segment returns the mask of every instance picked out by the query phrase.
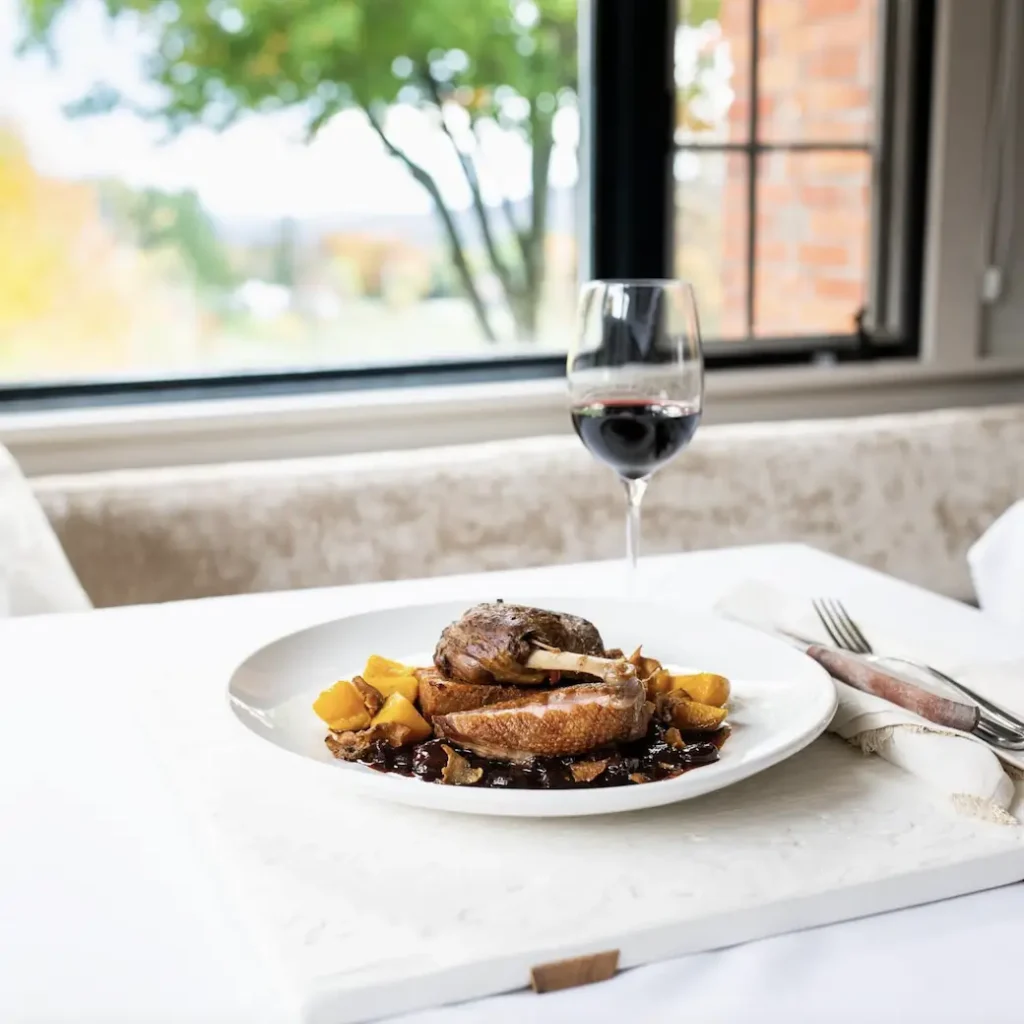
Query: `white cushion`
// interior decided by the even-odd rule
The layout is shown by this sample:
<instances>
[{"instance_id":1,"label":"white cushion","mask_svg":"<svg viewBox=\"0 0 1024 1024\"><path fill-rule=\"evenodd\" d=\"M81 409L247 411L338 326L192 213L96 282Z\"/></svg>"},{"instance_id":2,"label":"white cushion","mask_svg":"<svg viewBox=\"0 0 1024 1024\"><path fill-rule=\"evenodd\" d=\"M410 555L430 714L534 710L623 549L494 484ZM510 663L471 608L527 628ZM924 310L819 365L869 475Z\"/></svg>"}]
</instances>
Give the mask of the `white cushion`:
<instances>
[{"instance_id":1,"label":"white cushion","mask_svg":"<svg viewBox=\"0 0 1024 1024\"><path fill-rule=\"evenodd\" d=\"M35 490L81 578L98 606L453 573L622 556L624 496L611 471L598 464L572 435L457 447L276 462L126 471L34 480ZM971 595L965 552L990 523L1024 491L1024 405L833 421L750 424L701 428L691 449L656 476L644 502L644 549L650 553L782 541L801 541L958 598Z\"/></svg>"},{"instance_id":2,"label":"white cushion","mask_svg":"<svg viewBox=\"0 0 1024 1024\"><path fill-rule=\"evenodd\" d=\"M9 453L0 446L0 617L84 610L91 607L89 599L71 567L42 509Z\"/></svg>"}]
</instances>

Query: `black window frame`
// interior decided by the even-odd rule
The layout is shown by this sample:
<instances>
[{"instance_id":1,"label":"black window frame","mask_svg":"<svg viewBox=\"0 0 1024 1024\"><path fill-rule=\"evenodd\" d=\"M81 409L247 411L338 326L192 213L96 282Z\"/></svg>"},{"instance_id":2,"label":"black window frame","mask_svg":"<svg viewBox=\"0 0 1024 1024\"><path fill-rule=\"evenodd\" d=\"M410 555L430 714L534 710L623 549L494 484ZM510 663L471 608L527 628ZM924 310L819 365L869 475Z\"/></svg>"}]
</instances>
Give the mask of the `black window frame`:
<instances>
[{"instance_id":1,"label":"black window frame","mask_svg":"<svg viewBox=\"0 0 1024 1024\"><path fill-rule=\"evenodd\" d=\"M815 142L761 142L757 132L758 46L751 45L749 140L730 143L677 143L675 136L675 88L674 46L678 0L580 0L580 88L586 168L580 179L583 277L673 277L674 159L677 151L745 151L750 162L748 197L748 326L752 323L757 156L775 150L866 150L862 144ZM902 358L919 354L935 0L879 0L881 21L875 138L872 145L872 238L868 303L858 318L859 328L846 335L766 338L745 341L706 339L706 365L712 370ZM564 374L564 356L523 356L494 359L444 359L416 363L195 374L177 377L0 383L0 412L72 406L277 395L550 378ZM757 40L762 0L750 0L751 40Z\"/></svg>"}]
</instances>

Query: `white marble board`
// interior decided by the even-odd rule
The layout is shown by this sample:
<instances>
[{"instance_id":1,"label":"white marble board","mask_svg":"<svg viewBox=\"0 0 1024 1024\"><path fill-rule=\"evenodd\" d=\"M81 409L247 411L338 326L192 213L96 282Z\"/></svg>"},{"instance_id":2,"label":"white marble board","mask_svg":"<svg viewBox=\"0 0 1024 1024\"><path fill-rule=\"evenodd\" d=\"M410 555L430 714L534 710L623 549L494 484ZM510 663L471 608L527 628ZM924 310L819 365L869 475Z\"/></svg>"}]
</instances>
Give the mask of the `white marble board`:
<instances>
[{"instance_id":1,"label":"white marble board","mask_svg":"<svg viewBox=\"0 0 1024 1024\"><path fill-rule=\"evenodd\" d=\"M529 820L469 817L377 804L344 793L341 773L269 747L243 729L220 700L190 703L180 728L165 730L163 752L177 789L205 828L217 868L244 926L309 1024L341 1024L523 987L533 964L617 947L624 967L1001 885L1024 878L1024 829L959 816L909 777L878 759L868 758L827 736L788 762L726 790L683 804L642 812L584 819Z\"/></svg>"}]
</instances>

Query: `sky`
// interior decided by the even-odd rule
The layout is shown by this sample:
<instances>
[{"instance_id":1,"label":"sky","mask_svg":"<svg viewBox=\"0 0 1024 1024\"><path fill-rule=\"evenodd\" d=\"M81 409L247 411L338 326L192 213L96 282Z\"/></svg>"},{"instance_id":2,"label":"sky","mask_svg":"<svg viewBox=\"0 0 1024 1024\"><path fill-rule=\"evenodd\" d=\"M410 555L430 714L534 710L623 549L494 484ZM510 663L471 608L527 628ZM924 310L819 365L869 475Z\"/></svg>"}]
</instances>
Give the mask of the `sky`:
<instances>
[{"instance_id":1,"label":"sky","mask_svg":"<svg viewBox=\"0 0 1024 1024\"><path fill-rule=\"evenodd\" d=\"M115 177L134 187L152 187L172 191L193 188L212 215L226 219L273 219L385 214L417 215L431 212L431 198L385 150L359 112L340 113L310 145L303 142L301 112L249 116L223 133L196 127L165 143L162 127L123 111L99 117L68 118L62 105L79 98L100 78L142 100L148 88L138 68L146 47L146 37L131 24L111 24L95 0L76 0L56 35L57 65L39 51L20 58L14 53L20 35L19 0L0 0L0 121L15 126L38 173L68 179ZM392 111L388 128L406 149L434 172L447 199L458 209L467 206L469 198L462 174L443 137L415 110L401 107ZM514 200L527 196L529 185L529 148L520 140L495 130L484 149L486 199L497 202L500 189ZM578 172L574 152L577 129L574 111L565 111L555 135L563 140L553 153L551 184L557 188L573 187Z\"/></svg>"}]
</instances>

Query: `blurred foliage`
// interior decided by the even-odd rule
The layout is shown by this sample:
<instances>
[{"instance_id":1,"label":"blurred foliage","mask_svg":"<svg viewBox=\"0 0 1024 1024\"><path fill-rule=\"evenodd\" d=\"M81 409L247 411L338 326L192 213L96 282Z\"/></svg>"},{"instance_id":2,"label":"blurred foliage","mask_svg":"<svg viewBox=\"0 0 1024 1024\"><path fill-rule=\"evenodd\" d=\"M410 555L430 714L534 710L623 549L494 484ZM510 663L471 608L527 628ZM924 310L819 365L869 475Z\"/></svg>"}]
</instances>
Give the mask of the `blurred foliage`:
<instances>
[{"instance_id":1,"label":"blurred foliage","mask_svg":"<svg viewBox=\"0 0 1024 1024\"><path fill-rule=\"evenodd\" d=\"M706 22L718 20L723 0L679 0L678 14L680 23L693 27L699 27ZM739 0L725 0L725 2L735 3Z\"/></svg>"},{"instance_id":2,"label":"blurred foliage","mask_svg":"<svg viewBox=\"0 0 1024 1024\"><path fill-rule=\"evenodd\" d=\"M133 241L136 247L144 251L170 251L177 257L191 281L199 291L228 288L238 283L214 224L194 192L168 193L153 189L137 191L116 180L100 183L99 194L104 215L114 226L119 236Z\"/></svg>"},{"instance_id":3,"label":"blurred foliage","mask_svg":"<svg viewBox=\"0 0 1024 1024\"><path fill-rule=\"evenodd\" d=\"M422 300L430 295L434 286L433 268L428 254L418 247L398 238L391 238L359 232L339 233L326 236L321 243L347 290L353 294L376 298L385 298L400 291L404 300L411 296L410 301Z\"/></svg>"},{"instance_id":4,"label":"blurred foliage","mask_svg":"<svg viewBox=\"0 0 1024 1024\"><path fill-rule=\"evenodd\" d=\"M17 135L0 128L0 349L6 365L30 364L34 345L51 345L66 364L79 365L85 359L117 358L132 318L131 290L138 285L140 267L118 249L99 212L91 187L52 179L36 174Z\"/></svg>"},{"instance_id":5,"label":"blurred foliage","mask_svg":"<svg viewBox=\"0 0 1024 1024\"><path fill-rule=\"evenodd\" d=\"M503 87L531 100L576 86L576 0L220 0L102 0L111 18L133 12L152 33L156 43L145 69L149 79L164 87L164 101L144 111L180 128L198 121L222 128L243 112L301 105L308 109L310 129L315 131L330 115L347 106L416 102L435 106L431 78L445 97L481 116L495 116L502 125L530 134L530 115L511 113L501 101ZM58 17L75 0L24 0L31 40L45 44ZM107 109L124 99L107 83L99 82L93 89L94 109Z\"/></svg>"},{"instance_id":6,"label":"blurred foliage","mask_svg":"<svg viewBox=\"0 0 1024 1024\"><path fill-rule=\"evenodd\" d=\"M547 236L548 174L558 108L575 105L577 82L577 0L100 0L111 18L127 18L147 29L152 44L143 68L157 99L141 109L137 97L123 97L108 82L98 81L70 108L83 115L125 106L176 131L197 124L221 130L245 114L301 109L310 139L341 109L360 107L388 150L431 195L448 245L450 264L446 272L434 265L425 283L417 261L403 258L396 265L413 266L414 292L467 295L485 338L500 334L493 304L499 294L520 338L534 337L550 257ZM172 252L200 291L234 287L246 274L243 260L225 250L194 193L134 192L113 182L100 185L104 213L113 218L119 235L131 235L143 250L165 257ZM388 109L397 103L418 108L433 122L460 165L472 197L471 223L450 211L432 173L401 148L389 125ZM484 204L479 145L482 128L492 124L519 136L532 147L532 197L526 203ZM367 244L334 240L329 247L373 295L384 292L394 256ZM50 46L55 26L78 0L23 0L28 45ZM296 279L294 225L286 222L267 252L267 279L291 287ZM722 0L680 0L680 22L695 28L718 18ZM698 132L709 127L699 116L700 81L678 91L679 122Z\"/></svg>"},{"instance_id":7,"label":"blurred foliage","mask_svg":"<svg viewBox=\"0 0 1024 1024\"><path fill-rule=\"evenodd\" d=\"M713 71L717 41L714 45L702 47L697 54L696 65L692 70L692 77L686 82L677 82L676 97L676 126L692 134L699 134L713 130L715 126L712 120L700 113L707 96L706 76ZM718 22L723 0L679 0L678 16L680 24L692 29L698 29L710 22ZM733 4L741 0L727 0Z\"/></svg>"},{"instance_id":8,"label":"blurred foliage","mask_svg":"<svg viewBox=\"0 0 1024 1024\"><path fill-rule=\"evenodd\" d=\"M521 335L533 334L544 275L543 249L553 118L559 104L573 100L576 83L576 0L102 0L110 17L136 17L151 33L155 44L144 69L150 81L160 86L161 102L144 109L102 81L75 106L78 113L101 112L123 104L176 130L198 123L222 129L246 112L302 107L311 138L337 112L352 105L363 108L387 149L431 195L450 246L453 264L486 336L496 336L467 256L467 245L431 173L405 153L387 133L386 107L399 102L427 110L448 138L471 190L478 231ZM533 200L526 224L513 220L509 204L491 208L483 204L473 131L457 140L445 112L460 107L473 130L485 119L523 137L533 148L532 174ZM46 47L59 16L75 0L24 0L30 41ZM510 264L498 253L498 235L511 234L517 242L516 260Z\"/></svg>"}]
</instances>

